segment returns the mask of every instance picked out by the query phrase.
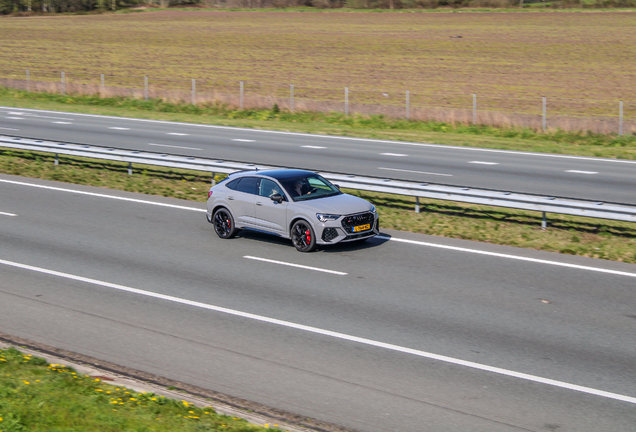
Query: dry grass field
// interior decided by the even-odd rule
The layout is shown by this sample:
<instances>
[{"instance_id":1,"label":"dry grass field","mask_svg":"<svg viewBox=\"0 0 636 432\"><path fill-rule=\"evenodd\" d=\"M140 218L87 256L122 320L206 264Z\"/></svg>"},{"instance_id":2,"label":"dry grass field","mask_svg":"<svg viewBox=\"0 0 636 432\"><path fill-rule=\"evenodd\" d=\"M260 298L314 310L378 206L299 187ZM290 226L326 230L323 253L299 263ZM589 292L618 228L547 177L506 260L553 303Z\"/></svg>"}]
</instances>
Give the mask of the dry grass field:
<instances>
[{"instance_id":1,"label":"dry grass field","mask_svg":"<svg viewBox=\"0 0 636 432\"><path fill-rule=\"evenodd\" d=\"M60 71L65 71L66 91L143 95L144 76L149 76L150 96L191 101L191 79L196 79L196 102L215 100L237 105L240 80L245 82L245 107L278 104L283 108L289 107L290 84L294 84L295 109L343 111L344 87L349 86L351 111L404 116L405 90L410 90L410 118L472 122L472 93L477 94L480 123L540 127L543 96L547 97L549 126L570 129L616 132L620 100L624 100L625 132L636 131L636 93L634 63L636 56L636 11L561 11L502 13L445 13L249 12L180 10L121 14L11 18L0 18L0 84L26 88L25 69L29 69L31 90L60 90ZM105 76L105 87L99 87L102 72Z\"/></svg>"}]
</instances>

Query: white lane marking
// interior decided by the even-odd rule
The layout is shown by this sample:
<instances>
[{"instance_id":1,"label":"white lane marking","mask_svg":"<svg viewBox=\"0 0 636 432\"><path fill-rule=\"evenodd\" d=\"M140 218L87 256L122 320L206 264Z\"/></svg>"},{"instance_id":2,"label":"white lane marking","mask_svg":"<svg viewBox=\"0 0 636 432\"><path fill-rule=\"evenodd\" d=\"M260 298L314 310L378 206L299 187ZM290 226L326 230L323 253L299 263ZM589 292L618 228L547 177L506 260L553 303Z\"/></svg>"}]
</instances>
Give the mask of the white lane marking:
<instances>
[{"instance_id":1,"label":"white lane marking","mask_svg":"<svg viewBox=\"0 0 636 432\"><path fill-rule=\"evenodd\" d=\"M58 124L74 124L70 122L59 121L55 121L51 123Z\"/></svg>"},{"instance_id":2,"label":"white lane marking","mask_svg":"<svg viewBox=\"0 0 636 432\"><path fill-rule=\"evenodd\" d=\"M418 241L397 238L380 235L379 238L384 238L393 241L418 245L464 252L492 256L502 258L511 259L530 262L564 267L582 270L591 271L616 275L632 277L636 278L636 273L627 272L587 266L533 258L485 251L474 249L443 245Z\"/></svg>"},{"instance_id":3,"label":"white lane marking","mask_svg":"<svg viewBox=\"0 0 636 432\"><path fill-rule=\"evenodd\" d=\"M0 215L6 216L15 217L18 215L16 214L8 213L4 212L0 212Z\"/></svg>"},{"instance_id":4,"label":"white lane marking","mask_svg":"<svg viewBox=\"0 0 636 432\"><path fill-rule=\"evenodd\" d=\"M149 146L155 146L164 147L175 148L193 150L203 150L200 148L187 147L183 146L167 145L162 144L148 143Z\"/></svg>"},{"instance_id":5,"label":"white lane marking","mask_svg":"<svg viewBox=\"0 0 636 432\"><path fill-rule=\"evenodd\" d=\"M6 114L11 115L23 116L26 114L23 112L14 112L16 111L12 112L11 111Z\"/></svg>"},{"instance_id":6,"label":"white lane marking","mask_svg":"<svg viewBox=\"0 0 636 432\"><path fill-rule=\"evenodd\" d=\"M157 293L61 272L0 259L0 264L91 284L135 294L200 308L258 321L344 340L439 361L520 379L575 391L634 404L636 404L636 398L628 396L533 375L436 354L419 350L373 340L315 327L222 307Z\"/></svg>"},{"instance_id":7,"label":"white lane marking","mask_svg":"<svg viewBox=\"0 0 636 432\"><path fill-rule=\"evenodd\" d=\"M495 162L477 161L469 161L468 163L474 164L491 165L497 165L500 164Z\"/></svg>"},{"instance_id":8,"label":"white lane marking","mask_svg":"<svg viewBox=\"0 0 636 432\"><path fill-rule=\"evenodd\" d=\"M21 117L4 117L7 119L18 120L22 120L26 118Z\"/></svg>"},{"instance_id":9,"label":"white lane marking","mask_svg":"<svg viewBox=\"0 0 636 432\"><path fill-rule=\"evenodd\" d=\"M446 176L454 176L451 174L439 173L425 172L412 170L408 170L391 168L382 167L378 167L378 169L383 170L414 173L425 174L429 175Z\"/></svg>"},{"instance_id":10,"label":"white lane marking","mask_svg":"<svg viewBox=\"0 0 636 432\"><path fill-rule=\"evenodd\" d=\"M300 147L303 147L301 148L318 149L324 149L328 147L318 146L309 145L305 145Z\"/></svg>"},{"instance_id":11,"label":"white lane marking","mask_svg":"<svg viewBox=\"0 0 636 432\"><path fill-rule=\"evenodd\" d=\"M122 127L109 127L109 129L114 130L130 130L130 128Z\"/></svg>"},{"instance_id":12,"label":"white lane marking","mask_svg":"<svg viewBox=\"0 0 636 432\"><path fill-rule=\"evenodd\" d=\"M247 139L232 139L232 141L243 142L255 142L255 140Z\"/></svg>"},{"instance_id":13,"label":"white lane marking","mask_svg":"<svg viewBox=\"0 0 636 432\"><path fill-rule=\"evenodd\" d=\"M502 258L518 260L550 265L559 266L583 270L636 278L636 273L633 273L588 266L564 263L556 261L545 260L479 250L431 243L385 236L380 234L377 238L382 238L394 241L413 244L423 246L454 250L462 252L493 256ZM143 204L154 205L190 211L205 212L207 209L196 208L163 203L102 194L63 188L28 183L2 179L0 179L0 183L6 183L71 193L132 202Z\"/></svg>"},{"instance_id":14,"label":"white lane marking","mask_svg":"<svg viewBox=\"0 0 636 432\"><path fill-rule=\"evenodd\" d=\"M0 129L5 130L19 131L19 129L14 128L10 128L0 127Z\"/></svg>"},{"instance_id":15,"label":"white lane marking","mask_svg":"<svg viewBox=\"0 0 636 432\"><path fill-rule=\"evenodd\" d=\"M281 265L293 267L322 272L338 275L347 275L347 273L319 268L302 265L272 260L258 257L250 256L243 256L243 258L260 261Z\"/></svg>"},{"instance_id":16,"label":"white lane marking","mask_svg":"<svg viewBox=\"0 0 636 432\"><path fill-rule=\"evenodd\" d=\"M5 183L14 184L58 191L84 195L118 200L146 204L154 205L178 209L201 212L205 212L207 210L203 209L190 207L150 201L136 199L96 193L77 190L41 185L39 185L22 182L0 179L0 183Z\"/></svg>"},{"instance_id":17,"label":"white lane marking","mask_svg":"<svg viewBox=\"0 0 636 432\"><path fill-rule=\"evenodd\" d=\"M562 155L506 150L477 148L424 143L413 143L400 141L380 140L375 140L363 138L348 137L324 135L320 135L320 138L327 139L357 141L411 146L437 148L470 151L520 155L542 157L605 162L617 163L636 164L636 160L599 158L579 156ZM197 124L146 119L142 119L125 117L116 117L92 114L74 113L65 113L63 114L106 119L123 120L135 122L143 122L184 126L191 127L198 127L255 133L275 134L316 138L317 134L264 130L260 130L225 126ZM24 110L60 114L60 112L43 110L29 109ZM0 106L0 109L11 109L8 107L4 107Z\"/></svg>"},{"instance_id":18,"label":"white lane marking","mask_svg":"<svg viewBox=\"0 0 636 432\"><path fill-rule=\"evenodd\" d=\"M69 121L73 119L66 118L52 117L48 116L44 116L32 113L26 112L10 112L7 114L12 115L40 118L49 119L65 120ZM70 114L72 113L68 113L66 114Z\"/></svg>"},{"instance_id":19,"label":"white lane marking","mask_svg":"<svg viewBox=\"0 0 636 432\"><path fill-rule=\"evenodd\" d=\"M407 154L391 153L379 153L379 154L384 156L399 157L405 157L409 156Z\"/></svg>"},{"instance_id":20,"label":"white lane marking","mask_svg":"<svg viewBox=\"0 0 636 432\"><path fill-rule=\"evenodd\" d=\"M183 136L187 136L190 134L184 133L178 133L175 132L171 133L167 133L168 135Z\"/></svg>"},{"instance_id":21,"label":"white lane marking","mask_svg":"<svg viewBox=\"0 0 636 432\"><path fill-rule=\"evenodd\" d=\"M564 172L570 173L574 173L591 175L598 174L598 172L587 171L573 170L567 170Z\"/></svg>"}]
</instances>

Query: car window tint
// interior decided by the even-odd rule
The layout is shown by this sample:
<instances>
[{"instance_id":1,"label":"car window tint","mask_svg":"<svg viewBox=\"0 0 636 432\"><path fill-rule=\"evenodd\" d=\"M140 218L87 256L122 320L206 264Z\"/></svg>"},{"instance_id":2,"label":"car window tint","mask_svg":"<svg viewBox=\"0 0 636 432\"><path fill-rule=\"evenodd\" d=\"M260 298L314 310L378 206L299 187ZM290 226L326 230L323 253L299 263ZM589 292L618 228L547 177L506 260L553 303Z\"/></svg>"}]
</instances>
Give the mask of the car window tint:
<instances>
[{"instance_id":1,"label":"car window tint","mask_svg":"<svg viewBox=\"0 0 636 432\"><path fill-rule=\"evenodd\" d=\"M267 197L270 197L275 194L279 194L284 196L280 186L273 181L268 179L261 179L259 189L259 195Z\"/></svg>"},{"instance_id":2,"label":"car window tint","mask_svg":"<svg viewBox=\"0 0 636 432\"><path fill-rule=\"evenodd\" d=\"M238 179L232 180L232 181L226 184L226 187L235 191L238 184L238 183L241 179L240 178Z\"/></svg>"},{"instance_id":3,"label":"car window tint","mask_svg":"<svg viewBox=\"0 0 636 432\"><path fill-rule=\"evenodd\" d=\"M235 190L251 194L257 194L257 185L260 178L254 177L242 177L239 182Z\"/></svg>"}]
</instances>

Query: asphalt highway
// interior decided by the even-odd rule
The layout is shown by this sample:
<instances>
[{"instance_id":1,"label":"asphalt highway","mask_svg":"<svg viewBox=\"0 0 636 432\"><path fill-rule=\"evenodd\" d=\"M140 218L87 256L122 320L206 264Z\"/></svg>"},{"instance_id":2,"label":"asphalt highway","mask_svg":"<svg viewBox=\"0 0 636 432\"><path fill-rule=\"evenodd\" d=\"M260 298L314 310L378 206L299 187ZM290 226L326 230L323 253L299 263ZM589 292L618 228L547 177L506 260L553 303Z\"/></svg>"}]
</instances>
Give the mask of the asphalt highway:
<instances>
[{"instance_id":1,"label":"asphalt highway","mask_svg":"<svg viewBox=\"0 0 636 432\"><path fill-rule=\"evenodd\" d=\"M374 140L347 137L327 136L124 118L0 107L0 134L137 150L315 170L467 187L628 204L636 204L636 161L580 157L436 145L432 144Z\"/></svg>"},{"instance_id":2,"label":"asphalt highway","mask_svg":"<svg viewBox=\"0 0 636 432\"><path fill-rule=\"evenodd\" d=\"M308 254L298 253L288 241L249 232L229 241L217 238L199 203L0 175L0 331L361 431L614 431L633 431L636 420L636 266L627 264L391 231L363 245L333 246Z\"/></svg>"}]
</instances>

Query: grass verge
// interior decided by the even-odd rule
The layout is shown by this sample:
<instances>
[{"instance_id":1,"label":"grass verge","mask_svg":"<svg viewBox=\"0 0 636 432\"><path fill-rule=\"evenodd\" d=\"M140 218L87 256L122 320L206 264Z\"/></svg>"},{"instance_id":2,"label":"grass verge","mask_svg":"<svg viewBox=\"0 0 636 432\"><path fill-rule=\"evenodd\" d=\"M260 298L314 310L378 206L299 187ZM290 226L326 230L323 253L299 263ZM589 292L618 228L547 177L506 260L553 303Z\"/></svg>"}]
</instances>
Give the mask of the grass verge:
<instances>
[{"instance_id":1,"label":"grass verge","mask_svg":"<svg viewBox=\"0 0 636 432\"><path fill-rule=\"evenodd\" d=\"M421 200L421 213L414 213L415 199L411 197L348 190L348 192L373 202L377 207L381 220L381 227L432 235L478 241L632 263L636 263L636 226L632 223L558 215L549 215L548 230L541 230L541 213L493 207L469 205L437 200ZM128 175L128 165L124 163L61 156L59 165L54 165L54 156L49 154L0 149L0 173L78 184L205 202L210 183L209 174L200 172L139 165L134 166L133 175Z\"/></svg>"},{"instance_id":2,"label":"grass verge","mask_svg":"<svg viewBox=\"0 0 636 432\"><path fill-rule=\"evenodd\" d=\"M141 432L166 431L194 432L215 431L254 432L267 430L266 428L250 424L243 419L217 414L211 407L199 408L190 403L143 392L139 393L120 386L109 385L99 379L79 374L73 369L64 365L48 364L44 359L24 354L14 348L0 350L0 432L42 431L100 431L104 432L135 431Z\"/></svg>"}]
</instances>

